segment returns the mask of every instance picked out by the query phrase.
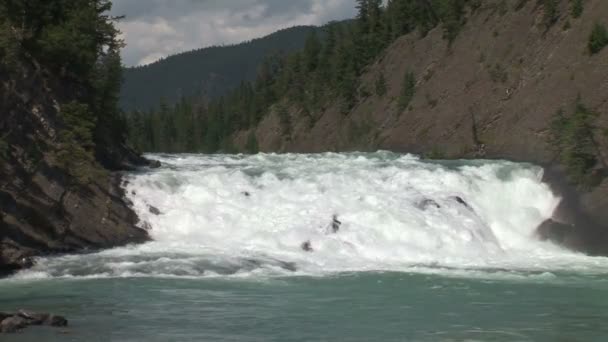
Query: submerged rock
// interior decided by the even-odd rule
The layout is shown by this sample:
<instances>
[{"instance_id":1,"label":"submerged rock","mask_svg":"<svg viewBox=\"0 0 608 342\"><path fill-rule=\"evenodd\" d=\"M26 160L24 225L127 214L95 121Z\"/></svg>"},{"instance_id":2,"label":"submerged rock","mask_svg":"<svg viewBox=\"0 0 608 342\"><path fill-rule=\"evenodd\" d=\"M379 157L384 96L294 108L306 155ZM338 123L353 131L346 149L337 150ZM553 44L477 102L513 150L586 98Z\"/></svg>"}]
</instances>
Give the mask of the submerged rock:
<instances>
[{"instance_id":1,"label":"submerged rock","mask_svg":"<svg viewBox=\"0 0 608 342\"><path fill-rule=\"evenodd\" d=\"M151 205L148 205L149 209L149 212L154 215L158 215L157 216L162 214L161 211L157 208Z\"/></svg>"},{"instance_id":2,"label":"submerged rock","mask_svg":"<svg viewBox=\"0 0 608 342\"><path fill-rule=\"evenodd\" d=\"M44 322L44 324L49 326L56 327L64 327L68 325L68 322L66 318L62 316L56 315L50 315Z\"/></svg>"},{"instance_id":3,"label":"submerged rock","mask_svg":"<svg viewBox=\"0 0 608 342\"><path fill-rule=\"evenodd\" d=\"M297 271L297 266L296 264L292 262L288 262L280 261L280 267L284 269L293 272Z\"/></svg>"},{"instance_id":4,"label":"submerged rock","mask_svg":"<svg viewBox=\"0 0 608 342\"><path fill-rule=\"evenodd\" d=\"M338 216L336 215L334 215L332 219L331 228L331 229L333 233L337 233L339 231L342 224L342 222L338 220Z\"/></svg>"},{"instance_id":5,"label":"submerged rock","mask_svg":"<svg viewBox=\"0 0 608 342\"><path fill-rule=\"evenodd\" d=\"M21 310L20 310L18 314L19 317L25 318L28 322L29 325L40 325L45 323L43 322L46 322L50 315L47 313L36 313L28 312Z\"/></svg>"},{"instance_id":6,"label":"submerged rock","mask_svg":"<svg viewBox=\"0 0 608 342\"><path fill-rule=\"evenodd\" d=\"M540 239L544 241L550 241L559 244L564 244L567 238L575 228L573 225L558 222L551 219L546 219L537 229L537 233Z\"/></svg>"},{"instance_id":7,"label":"submerged rock","mask_svg":"<svg viewBox=\"0 0 608 342\"><path fill-rule=\"evenodd\" d=\"M0 313L0 333L15 333L29 326L36 325L42 325L54 327L64 327L68 325L68 322L66 318L62 316L45 313L37 313L21 310L15 314Z\"/></svg>"},{"instance_id":8,"label":"submerged rock","mask_svg":"<svg viewBox=\"0 0 608 342\"><path fill-rule=\"evenodd\" d=\"M306 241L301 244L301 249L306 252L313 252L314 250L310 241Z\"/></svg>"},{"instance_id":9,"label":"submerged rock","mask_svg":"<svg viewBox=\"0 0 608 342\"><path fill-rule=\"evenodd\" d=\"M154 169L159 168L163 165L162 164L160 161L156 160L149 160L148 167L149 167Z\"/></svg>"},{"instance_id":10,"label":"submerged rock","mask_svg":"<svg viewBox=\"0 0 608 342\"><path fill-rule=\"evenodd\" d=\"M471 210L472 210L472 207L463 199L459 196L455 196L451 198L454 200L465 207Z\"/></svg>"},{"instance_id":11,"label":"submerged rock","mask_svg":"<svg viewBox=\"0 0 608 342\"><path fill-rule=\"evenodd\" d=\"M10 316L10 317L3 319L0 323L0 332L5 333L14 333L28 326L28 320L19 316Z\"/></svg>"},{"instance_id":12,"label":"submerged rock","mask_svg":"<svg viewBox=\"0 0 608 342\"><path fill-rule=\"evenodd\" d=\"M425 199L418 203L417 207L420 209L425 210L430 207L434 207L438 209L442 208L441 207L437 202L431 199Z\"/></svg>"},{"instance_id":13,"label":"submerged rock","mask_svg":"<svg viewBox=\"0 0 608 342\"><path fill-rule=\"evenodd\" d=\"M150 223L146 221L143 221L145 222L141 223L141 227L146 231L148 231L152 230L152 227Z\"/></svg>"}]
</instances>

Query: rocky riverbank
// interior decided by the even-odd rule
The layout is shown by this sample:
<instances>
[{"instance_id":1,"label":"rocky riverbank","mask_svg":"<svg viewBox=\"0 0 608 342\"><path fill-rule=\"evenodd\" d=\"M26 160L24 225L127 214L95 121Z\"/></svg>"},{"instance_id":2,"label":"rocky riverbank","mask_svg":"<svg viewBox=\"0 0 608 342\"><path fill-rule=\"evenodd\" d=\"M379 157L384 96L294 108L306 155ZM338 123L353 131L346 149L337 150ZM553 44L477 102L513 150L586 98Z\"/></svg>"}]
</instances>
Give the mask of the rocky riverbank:
<instances>
[{"instance_id":1,"label":"rocky riverbank","mask_svg":"<svg viewBox=\"0 0 608 342\"><path fill-rule=\"evenodd\" d=\"M88 186L71 189L62 184L60 178L55 178L50 174L41 173L32 179L26 191L18 187L5 185L1 192L2 208L2 226L0 230L0 275L6 275L17 270L31 266L33 257L58 253L67 253L82 252L134 243L140 243L148 240L147 232L137 227L138 219L125 200L120 185L121 177L118 173L96 181Z\"/></svg>"},{"instance_id":2,"label":"rocky riverbank","mask_svg":"<svg viewBox=\"0 0 608 342\"><path fill-rule=\"evenodd\" d=\"M141 157L127 146L122 135L98 124L98 132L91 128L97 117L83 110L86 106L73 105L78 99L84 98L82 86L72 78L63 77L31 58L25 58L10 69L0 65L0 276L31 266L33 257L61 253L77 253L147 241L149 236L146 231L137 227L138 218L126 201L120 185L121 171L159 165Z\"/></svg>"}]
</instances>

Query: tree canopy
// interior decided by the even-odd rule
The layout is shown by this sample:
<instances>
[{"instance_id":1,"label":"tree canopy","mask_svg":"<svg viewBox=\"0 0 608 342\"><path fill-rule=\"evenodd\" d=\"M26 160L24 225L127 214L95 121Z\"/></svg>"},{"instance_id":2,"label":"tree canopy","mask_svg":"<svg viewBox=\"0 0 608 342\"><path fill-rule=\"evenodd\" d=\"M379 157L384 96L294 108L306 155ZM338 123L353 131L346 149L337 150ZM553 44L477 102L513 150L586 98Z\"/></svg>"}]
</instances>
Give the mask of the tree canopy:
<instances>
[{"instance_id":1,"label":"tree canopy","mask_svg":"<svg viewBox=\"0 0 608 342\"><path fill-rule=\"evenodd\" d=\"M64 89L58 99L58 112L55 118L59 125L59 149L56 153L58 163L71 169L97 162L110 164L108 151L125 143L126 126L117 105L122 77L121 72L120 50L124 43L118 38L119 32L114 25L117 18L111 17L108 13L112 5L109 0L5 0L0 3L0 70L10 78L19 79L25 70L36 69ZM58 88L47 90L59 92Z\"/></svg>"}]
</instances>

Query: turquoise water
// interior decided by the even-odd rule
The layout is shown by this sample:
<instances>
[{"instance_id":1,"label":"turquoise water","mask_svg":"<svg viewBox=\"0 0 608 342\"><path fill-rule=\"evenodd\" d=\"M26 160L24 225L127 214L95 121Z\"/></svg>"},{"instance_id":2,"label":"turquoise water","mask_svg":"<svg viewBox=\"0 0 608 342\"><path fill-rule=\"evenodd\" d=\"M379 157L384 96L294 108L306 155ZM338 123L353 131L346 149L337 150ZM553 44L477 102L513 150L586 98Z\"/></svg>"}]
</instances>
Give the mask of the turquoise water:
<instances>
[{"instance_id":1,"label":"turquoise water","mask_svg":"<svg viewBox=\"0 0 608 342\"><path fill-rule=\"evenodd\" d=\"M605 341L608 334L608 280L603 276L502 273L485 278L471 279L407 273L362 273L321 277L299 277L261 280L123 279L8 281L0 282L0 302L3 308L15 309L24 307L35 310L59 312L70 317L70 327L65 331L34 327L21 334L1 336L3 341L299 341Z\"/></svg>"},{"instance_id":2,"label":"turquoise water","mask_svg":"<svg viewBox=\"0 0 608 342\"><path fill-rule=\"evenodd\" d=\"M125 190L144 226L149 227L152 242L88 254L40 258L32 269L0 281L0 311L46 311L67 316L71 324L66 330L32 327L19 334L1 336L0 341L288 341L607 341L608 333L608 259L587 257L537 239L535 227L551 216L560 199L542 181L542 169L533 165L499 161L425 161L410 155L380 152L370 153L299 155L157 155L164 167L126 175ZM309 252L300 248L305 241L313 250Z\"/></svg>"}]
</instances>

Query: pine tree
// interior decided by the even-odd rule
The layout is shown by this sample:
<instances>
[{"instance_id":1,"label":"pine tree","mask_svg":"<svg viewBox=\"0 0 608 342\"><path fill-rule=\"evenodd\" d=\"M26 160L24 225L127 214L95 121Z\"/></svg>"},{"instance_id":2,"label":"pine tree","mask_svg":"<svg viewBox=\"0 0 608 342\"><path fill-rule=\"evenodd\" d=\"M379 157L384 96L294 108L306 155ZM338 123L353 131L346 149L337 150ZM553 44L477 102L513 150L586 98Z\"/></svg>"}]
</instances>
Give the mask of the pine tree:
<instances>
[{"instance_id":1,"label":"pine tree","mask_svg":"<svg viewBox=\"0 0 608 342\"><path fill-rule=\"evenodd\" d=\"M387 90L387 85L385 77L383 72L381 71L377 77L375 83L375 92L377 96L382 97L386 94Z\"/></svg>"},{"instance_id":2,"label":"pine tree","mask_svg":"<svg viewBox=\"0 0 608 342\"><path fill-rule=\"evenodd\" d=\"M410 70L405 74L399 98L399 108L402 110L406 109L409 105L415 94L416 79L414 75Z\"/></svg>"},{"instance_id":3,"label":"pine tree","mask_svg":"<svg viewBox=\"0 0 608 342\"><path fill-rule=\"evenodd\" d=\"M319 64L319 55L322 48L321 44L318 39L317 35L314 30L310 35L306 42L303 53L303 56L305 68L305 72L310 73L316 70Z\"/></svg>"},{"instance_id":4,"label":"pine tree","mask_svg":"<svg viewBox=\"0 0 608 342\"><path fill-rule=\"evenodd\" d=\"M583 0L571 0L571 12L573 17L575 18L579 18L582 14L584 9Z\"/></svg>"}]
</instances>

